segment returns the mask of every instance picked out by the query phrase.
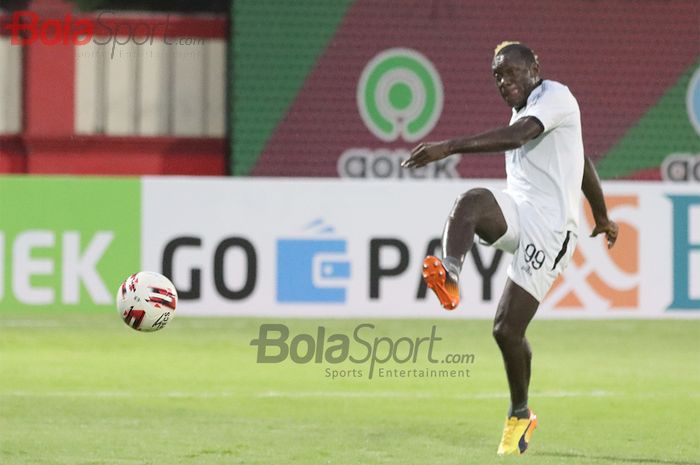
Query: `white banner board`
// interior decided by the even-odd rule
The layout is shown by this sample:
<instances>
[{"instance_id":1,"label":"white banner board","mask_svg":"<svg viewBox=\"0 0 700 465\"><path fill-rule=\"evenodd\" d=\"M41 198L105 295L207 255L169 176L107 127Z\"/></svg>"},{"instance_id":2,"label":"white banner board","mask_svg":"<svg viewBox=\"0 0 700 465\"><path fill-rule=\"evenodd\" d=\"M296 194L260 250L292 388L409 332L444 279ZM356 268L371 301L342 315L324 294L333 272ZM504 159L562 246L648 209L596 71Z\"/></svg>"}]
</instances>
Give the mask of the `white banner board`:
<instances>
[{"instance_id":1,"label":"white banner board","mask_svg":"<svg viewBox=\"0 0 700 465\"><path fill-rule=\"evenodd\" d=\"M169 274L180 293L180 312L191 315L233 315L336 317L415 317L492 318L505 281L510 255L479 246L467 257L461 278L462 302L455 312L443 311L434 296L421 285L421 264L425 254L439 252L439 241L446 218L457 195L473 187L504 188L504 181L413 182L286 179L159 178L143 178L142 193L142 268ZM542 303L537 317L554 318L661 317L700 317L700 191L695 187L661 183L611 182L604 184L610 216L621 225L619 243L609 252L602 237L588 238L593 225L584 206L576 253L567 270Z\"/></svg>"}]
</instances>

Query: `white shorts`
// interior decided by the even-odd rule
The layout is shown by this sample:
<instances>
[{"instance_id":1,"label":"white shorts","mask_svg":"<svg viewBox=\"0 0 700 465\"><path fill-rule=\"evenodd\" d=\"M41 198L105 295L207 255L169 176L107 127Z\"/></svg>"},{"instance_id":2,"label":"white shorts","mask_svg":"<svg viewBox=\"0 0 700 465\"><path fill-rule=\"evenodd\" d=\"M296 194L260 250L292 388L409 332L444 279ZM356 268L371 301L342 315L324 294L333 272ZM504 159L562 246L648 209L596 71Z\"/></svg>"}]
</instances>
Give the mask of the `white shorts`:
<instances>
[{"instance_id":1,"label":"white shorts","mask_svg":"<svg viewBox=\"0 0 700 465\"><path fill-rule=\"evenodd\" d=\"M491 245L480 239L480 243L489 245L497 249L513 254L513 259L507 270L509 278L541 302L559 274L565 270L573 254L577 240L576 231L558 231L548 223L535 206L528 203L516 204L512 197L503 191L491 191L500 207L507 224L507 232Z\"/></svg>"}]
</instances>

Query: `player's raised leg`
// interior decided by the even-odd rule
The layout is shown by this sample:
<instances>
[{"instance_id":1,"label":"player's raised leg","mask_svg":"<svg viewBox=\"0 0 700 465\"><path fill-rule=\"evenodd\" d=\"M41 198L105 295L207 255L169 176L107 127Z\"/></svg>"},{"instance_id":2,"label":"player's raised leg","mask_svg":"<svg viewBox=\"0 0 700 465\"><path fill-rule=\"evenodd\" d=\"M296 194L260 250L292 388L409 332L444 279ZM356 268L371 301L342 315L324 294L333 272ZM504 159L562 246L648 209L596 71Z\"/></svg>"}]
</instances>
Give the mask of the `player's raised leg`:
<instances>
[{"instance_id":1,"label":"player's raised leg","mask_svg":"<svg viewBox=\"0 0 700 465\"><path fill-rule=\"evenodd\" d=\"M532 354L525 335L528 324L534 316L539 304L535 298L512 280L508 279L494 319L493 335L502 353L510 391L511 403L498 452L499 455L522 454L528 447L532 433L537 425L537 418L528 405L528 392Z\"/></svg>"},{"instance_id":2,"label":"player's raised leg","mask_svg":"<svg viewBox=\"0 0 700 465\"><path fill-rule=\"evenodd\" d=\"M458 197L444 228L442 243L443 260L430 256L425 258L423 265L423 277L428 287L434 291L444 308L452 311L459 303L459 275L466 255L473 245L474 233L478 234L483 240L492 243L502 236L508 229L507 223L496 199L490 190L482 188L475 188Z\"/></svg>"}]
</instances>

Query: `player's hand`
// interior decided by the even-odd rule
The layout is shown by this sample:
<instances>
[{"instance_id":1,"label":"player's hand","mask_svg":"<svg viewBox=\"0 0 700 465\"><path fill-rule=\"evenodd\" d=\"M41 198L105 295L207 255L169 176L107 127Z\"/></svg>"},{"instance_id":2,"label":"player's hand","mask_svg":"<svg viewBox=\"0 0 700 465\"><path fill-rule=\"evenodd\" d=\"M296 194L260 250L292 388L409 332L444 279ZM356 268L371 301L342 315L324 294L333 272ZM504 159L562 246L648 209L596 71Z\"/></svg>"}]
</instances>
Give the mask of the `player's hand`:
<instances>
[{"instance_id":1,"label":"player's hand","mask_svg":"<svg viewBox=\"0 0 700 465\"><path fill-rule=\"evenodd\" d=\"M412 150L410 158L402 162L401 166L405 168L420 168L430 163L444 158L449 155L447 145L442 142L437 143L421 143Z\"/></svg>"},{"instance_id":2,"label":"player's hand","mask_svg":"<svg viewBox=\"0 0 700 465\"><path fill-rule=\"evenodd\" d=\"M594 237L601 233L604 233L606 237L609 249L613 247L617 239L618 235L619 227L615 221L609 220L604 220L606 221L597 222L592 232L590 237Z\"/></svg>"}]
</instances>

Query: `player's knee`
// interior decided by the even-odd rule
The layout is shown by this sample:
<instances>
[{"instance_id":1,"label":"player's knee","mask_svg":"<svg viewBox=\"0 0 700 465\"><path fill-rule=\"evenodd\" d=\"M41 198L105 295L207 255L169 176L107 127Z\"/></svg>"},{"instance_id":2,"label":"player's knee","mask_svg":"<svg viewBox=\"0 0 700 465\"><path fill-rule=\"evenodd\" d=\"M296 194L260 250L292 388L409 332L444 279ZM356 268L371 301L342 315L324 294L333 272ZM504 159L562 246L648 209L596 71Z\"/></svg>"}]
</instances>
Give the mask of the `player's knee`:
<instances>
[{"instance_id":1,"label":"player's knee","mask_svg":"<svg viewBox=\"0 0 700 465\"><path fill-rule=\"evenodd\" d=\"M494 338L499 346L514 344L519 344L522 338L521 333L511 326L502 323L498 323L494 325L492 333Z\"/></svg>"},{"instance_id":2,"label":"player's knee","mask_svg":"<svg viewBox=\"0 0 700 465\"><path fill-rule=\"evenodd\" d=\"M480 205L487 201L493 195L489 189L483 188L473 188L461 195L461 199L460 200L472 205Z\"/></svg>"},{"instance_id":3,"label":"player's knee","mask_svg":"<svg viewBox=\"0 0 700 465\"><path fill-rule=\"evenodd\" d=\"M489 197L494 195L487 189L483 188L474 188L460 195L455 203L454 212L463 215L477 215L481 211L481 207L488 201Z\"/></svg>"}]
</instances>

